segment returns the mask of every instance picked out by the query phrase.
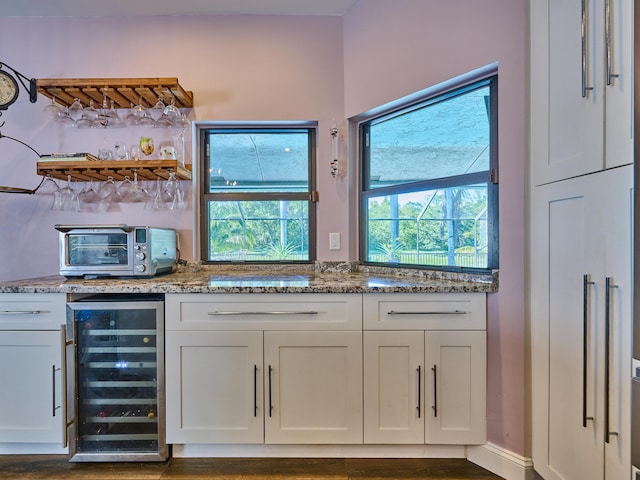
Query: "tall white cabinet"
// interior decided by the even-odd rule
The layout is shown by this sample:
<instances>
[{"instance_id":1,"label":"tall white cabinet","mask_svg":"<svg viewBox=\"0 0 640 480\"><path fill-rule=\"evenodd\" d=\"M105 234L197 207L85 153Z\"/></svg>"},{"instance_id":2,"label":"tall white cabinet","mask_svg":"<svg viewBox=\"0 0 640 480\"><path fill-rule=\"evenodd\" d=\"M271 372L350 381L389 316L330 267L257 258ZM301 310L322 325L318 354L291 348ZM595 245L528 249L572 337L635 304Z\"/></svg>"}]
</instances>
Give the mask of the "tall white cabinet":
<instances>
[{"instance_id":1,"label":"tall white cabinet","mask_svg":"<svg viewBox=\"0 0 640 480\"><path fill-rule=\"evenodd\" d=\"M633 48L632 43L633 1L626 0L532 0L530 4L531 24L531 155L533 184L539 185L630 163L632 159L633 146L632 142Z\"/></svg>"},{"instance_id":2,"label":"tall white cabinet","mask_svg":"<svg viewBox=\"0 0 640 480\"><path fill-rule=\"evenodd\" d=\"M530 302L532 369L532 449L534 468L546 480L631 479L630 454L630 427L632 230L632 35L633 3L629 0L532 0L531 5L531 147Z\"/></svg>"},{"instance_id":3,"label":"tall white cabinet","mask_svg":"<svg viewBox=\"0 0 640 480\"><path fill-rule=\"evenodd\" d=\"M629 166L536 188L533 194L534 232L532 239L532 299L531 304L533 407L533 467L547 480L630 479L630 389L631 367L631 234L632 171Z\"/></svg>"}]
</instances>

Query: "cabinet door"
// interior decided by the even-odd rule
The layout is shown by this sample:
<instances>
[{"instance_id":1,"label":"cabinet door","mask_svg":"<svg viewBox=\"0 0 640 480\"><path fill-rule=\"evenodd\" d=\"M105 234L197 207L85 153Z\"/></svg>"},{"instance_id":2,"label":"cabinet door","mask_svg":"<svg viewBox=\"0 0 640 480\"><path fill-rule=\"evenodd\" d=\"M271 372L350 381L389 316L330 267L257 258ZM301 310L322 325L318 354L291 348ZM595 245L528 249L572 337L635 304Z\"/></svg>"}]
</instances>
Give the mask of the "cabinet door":
<instances>
[{"instance_id":1,"label":"cabinet door","mask_svg":"<svg viewBox=\"0 0 640 480\"><path fill-rule=\"evenodd\" d=\"M262 370L262 332L209 332L198 331L188 332L168 331L166 335L167 443L263 443Z\"/></svg>"},{"instance_id":2,"label":"cabinet door","mask_svg":"<svg viewBox=\"0 0 640 480\"><path fill-rule=\"evenodd\" d=\"M423 385L424 359L424 337L422 331L365 331L364 336L364 442L378 444L423 444L425 439L424 430L424 389Z\"/></svg>"},{"instance_id":3,"label":"cabinet door","mask_svg":"<svg viewBox=\"0 0 640 480\"><path fill-rule=\"evenodd\" d=\"M605 236L605 272L598 280L602 289L606 287L605 279L609 277L609 315L603 314L603 323L608 321L609 336L608 359L606 355L606 323L598 326L605 351L604 362L604 374L608 376L609 384L608 391L603 391L605 422L609 427L610 436L603 431L605 442L605 479L629 478L631 431L631 388L632 366L630 360L632 356L632 316L631 312L633 291L632 284L632 244L633 206L632 166L608 171L600 184L603 188L608 185L602 201L606 222L600 230ZM606 297L604 303L600 305L604 310L606 303Z\"/></svg>"},{"instance_id":4,"label":"cabinet door","mask_svg":"<svg viewBox=\"0 0 640 480\"><path fill-rule=\"evenodd\" d=\"M482 444L486 442L486 331L433 331L425 333L425 395L426 399L425 416L425 440L427 444Z\"/></svg>"},{"instance_id":5,"label":"cabinet door","mask_svg":"<svg viewBox=\"0 0 640 480\"><path fill-rule=\"evenodd\" d=\"M604 468L606 449L607 478L627 478L629 465L629 415L631 268L631 195L632 167L623 167L538 188L534 191L533 208L531 278L532 371L533 455L536 470L548 480L601 479ZM605 313L607 278L610 277L609 318L610 322L609 355L605 358L606 317ZM605 437L606 414L609 418L610 430L618 434ZM604 388L605 374L609 376L610 386L607 393Z\"/></svg>"},{"instance_id":6,"label":"cabinet door","mask_svg":"<svg viewBox=\"0 0 640 480\"><path fill-rule=\"evenodd\" d=\"M597 339L593 326L602 320L598 315L602 302L596 298L602 287L588 283L601 276L603 244L599 233L602 225L598 206L591 191L593 184L591 175L535 189L533 205L532 272L532 296L531 300L533 397L532 409L533 457L537 471L547 480L597 479L602 477L603 468L602 435L602 422L587 421L583 426L583 401L588 406L587 416L600 418L601 401L596 402L595 381L587 382L587 390L583 392L583 374L588 373L590 379L601 375L595 362L588 360L602 354L595 351ZM587 315L588 328L584 329L584 311ZM584 352L585 341L588 352Z\"/></svg>"},{"instance_id":7,"label":"cabinet door","mask_svg":"<svg viewBox=\"0 0 640 480\"><path fill-rule=\"evenodd\" d=\"M532 171L536 185L602 169L604 165L604 80L602 42L604 27L602 0L583 2L579 0L533 0L531 4L531 152Z\"/></svg>"},{"instance_id":8,"label":"cabinet door","mask_svg":"<svg viewBox=\"0 0 640 480\"><path fill-rule=\"evenodd\" d=\"M0 373L0 442L49 443L63 443L63 417L61 381L61 333L54 331L0 331Z\"/></svg>"},{"instance_id":9,"label":"cabinet door","mask_svg":"<svg viewBox=\"0 0 640 480\"><path fill-rule=\"evenodd\" d=\"M265 332L265 443L345 444L362 443L363 438L362 415L362 331L345 332L316 331L312 332Z\"/></svg>"}]
</instances>

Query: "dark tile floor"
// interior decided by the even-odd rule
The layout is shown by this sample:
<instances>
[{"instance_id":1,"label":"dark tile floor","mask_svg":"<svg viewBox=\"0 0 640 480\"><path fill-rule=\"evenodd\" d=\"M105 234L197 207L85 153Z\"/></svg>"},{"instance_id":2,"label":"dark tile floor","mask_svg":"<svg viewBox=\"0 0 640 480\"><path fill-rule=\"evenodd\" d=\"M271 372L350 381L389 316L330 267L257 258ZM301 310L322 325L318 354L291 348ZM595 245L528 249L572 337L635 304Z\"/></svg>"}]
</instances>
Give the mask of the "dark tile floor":
<instances>
[{"instance_id":1,"label":"dark tile floor","mask_svg":"<svg viewBox=\"0 0 640 480\"><path fill-rule=\"evenodd\" d=\"M206 479L233 480L374 480L406 479L419 480L500 480L501 478L464 459L314 459L298 458L292 459L274 458L266 459L224 458L190 459L174 458L166 463L69 463L65 456L48 455L34 456L0 456L0 479L23 480L83 480L87 479L106 480L202 480Z\"/></svg>"}]
</instances>

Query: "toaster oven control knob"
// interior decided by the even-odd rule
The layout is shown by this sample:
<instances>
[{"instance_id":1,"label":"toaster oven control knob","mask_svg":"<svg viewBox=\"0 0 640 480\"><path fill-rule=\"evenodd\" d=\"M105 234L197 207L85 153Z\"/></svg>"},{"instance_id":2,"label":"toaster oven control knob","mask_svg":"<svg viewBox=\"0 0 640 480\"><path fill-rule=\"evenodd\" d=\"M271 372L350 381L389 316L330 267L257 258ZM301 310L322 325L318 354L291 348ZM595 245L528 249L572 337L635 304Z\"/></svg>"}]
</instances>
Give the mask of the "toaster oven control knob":
<instances>
[{"instance_id":1,"label":"toaster oven control knob","mask_svg":"<svg viewBox=\"0 0 640 480\"><path fill-rule=\"evenodd\" d=\"M135 254L135 258L140 261L142 261L146 258L146 254L143 252L138 252Z\"/></svg>"},{"instance_id":2,"label":"toaster oven control knob","mask_svg":"<svg viewBox=\"0 0 640 480\"><path fill-rule=\"evenodd\" d=\"M142 272L146 271L146 266L143 264L139 264L141 265L136 265L136 267L135 267L138 272Z\"/></svg>"}]
</instances>

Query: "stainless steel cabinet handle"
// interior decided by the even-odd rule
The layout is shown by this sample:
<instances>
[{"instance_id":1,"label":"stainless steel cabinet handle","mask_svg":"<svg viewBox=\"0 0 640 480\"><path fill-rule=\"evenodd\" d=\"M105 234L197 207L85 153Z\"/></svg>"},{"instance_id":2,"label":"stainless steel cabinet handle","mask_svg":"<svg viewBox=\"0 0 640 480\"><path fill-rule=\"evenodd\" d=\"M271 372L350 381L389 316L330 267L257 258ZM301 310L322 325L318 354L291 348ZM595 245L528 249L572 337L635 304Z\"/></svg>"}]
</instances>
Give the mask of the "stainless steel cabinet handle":
<instances>
[{"instance_id":1,"label":"stainless steel cabinet handle","mask_svg":"<svg viewBox=\"0 0 640 480\"><path fill-rule=\"evenodd\" d=\"M55 375L57 370L55 365L56 364L52 365L52 416L55 417L56 415L56 410L61 407L57 406L56 405L56 388Z\"/></svg>"},{"instance_id":2,"label":"stainless steel cabinet handle","mask_svg":"<svg viewBox=\"0 0 640 480\"><path fill-rule=\"evenodd\" d=\"M611 0L606 0L605 5L605 32L606 54L606 84L611 86L611 79L619 77L619 74L612 74L612 42L611 21Z\"/></svg>"},{"instance_id":3,"label":"stainless steel cabinet handle","mask_svg":"<svg viewBox=\"0 0 640 480\"><path fill-rule=\"evenodd\" d=\"M589 280L589 275L585 274L583 277L583 366L583 374L582 379L583 383L582 416L582 424L586 429L588 420L593 420L594 417L587 416L588 376L588 353L589 307L589 286L594 284L595 282Z\"/></svg>"},{"instance_id":4,"label":"stainless steel cabinet handle","mask_svg":"<svg viewBox=\"0 0 640 480\"><path fill-rule=\"evenodd\" d=\"M611 277L605 277L605 336L604 340L605 344L605 361L604 384L605 393L604 404L604 412L605 416L604 421L605 443L609 443L609 439L611 435L618 435L618 432L610 432L610 355L611 351L610 344L611 318L610 310L611 308L611 295L610 290L614 288L618 288L618 286L611 283Z\"/></svg>"},{"instance_id":5,"label":"stainless steel cabinet handle","mask_svg":"<svg viewBox=\"0 0 640 480\"><path fill-rule=\"evenodd\" d=\"M470 312L458 310L446 311L399 311L389 310L386 315L447 315L464 315L470 313Z\"/></svg>"},{"instance_id":6,"label":"stainless steel cabinet handle","mask_svg":"<svg viewBox=\"0 0 640 480\"><path fill-rule=\"evenodd\" d=\"M213 316L228 316L251 315L260 315L271 316L275 315L279 316L288 315L316 315L319 313L316 311L212 311L207 314Z\"/></svg>"},{"instance_id":7,"label":"stainless steel cabinet handle","mask_svg":"<svg viewBox=\"0 0 640 480\"><path fill-rule=\"evenodd\" d=\"M272 415L273 406L272 403L272 367L273 366L269 365L268 370L268 377L269 397L269 416L271 419Z\"/></svg>"},{"instance_id":8,"label":"stainless steel cabinet handle","mask_svg":"<svg viewBox=\"0 0 640 480\"><path fill-rule=\"evenodd\" d=\"M431 370L433 371L433 377L434 381L433 382L434 400L434 404L432 408L434 412L434 417L438 417L438 411L437 413L438 408L437 403L437 368L435 364L434 364Z\"/></svg>"},{"instance_id":9,"label":"stainless steel cabinet handle","mask_svg":"<svg viewBox=\"0 0 640 480\"><path fill-rule=\"evenodd\" d=\"M582 53L581 62L582 95L584 99L587 95L587 91L593 90L593 87L587 86L587 9L586 0L582 0L581 5L581 49Z\"/></svg>"},{"instance_id":10,"label":"stainless steel cabinet handle","mask_svg":"<svg viewBox=\"0 0 640 480\"><path fill-rule=\"evenodd\" d=\"M417 371L418 383L417 381L418 393L417 398L418 396L417 408L418 418L421 418L421 366L418 366Z\"/></svg>"},{"instance_id":11,"label":"stainless steel cabinet handle","mask_svg":"<svg viewBox=\"0 0 640 480\"><path fill-rule=\"evenodd\" d=\"M7 310L3 311L0 311L0 315L38 315L46 312L44 311L37 310L29 311L16 311Z\"/></svg>"},{"instance_id":12,"label":"stainless steel cabinet handle","mask_svg":"<svg viewBox=\"0 0 640 480\"><path fill-rule=\"evenodd\" d=\"M257 417L258 408L257 399L257 377L258 369L257 365L254 365L254 417Z\"/></svg>"}]
</instances>

